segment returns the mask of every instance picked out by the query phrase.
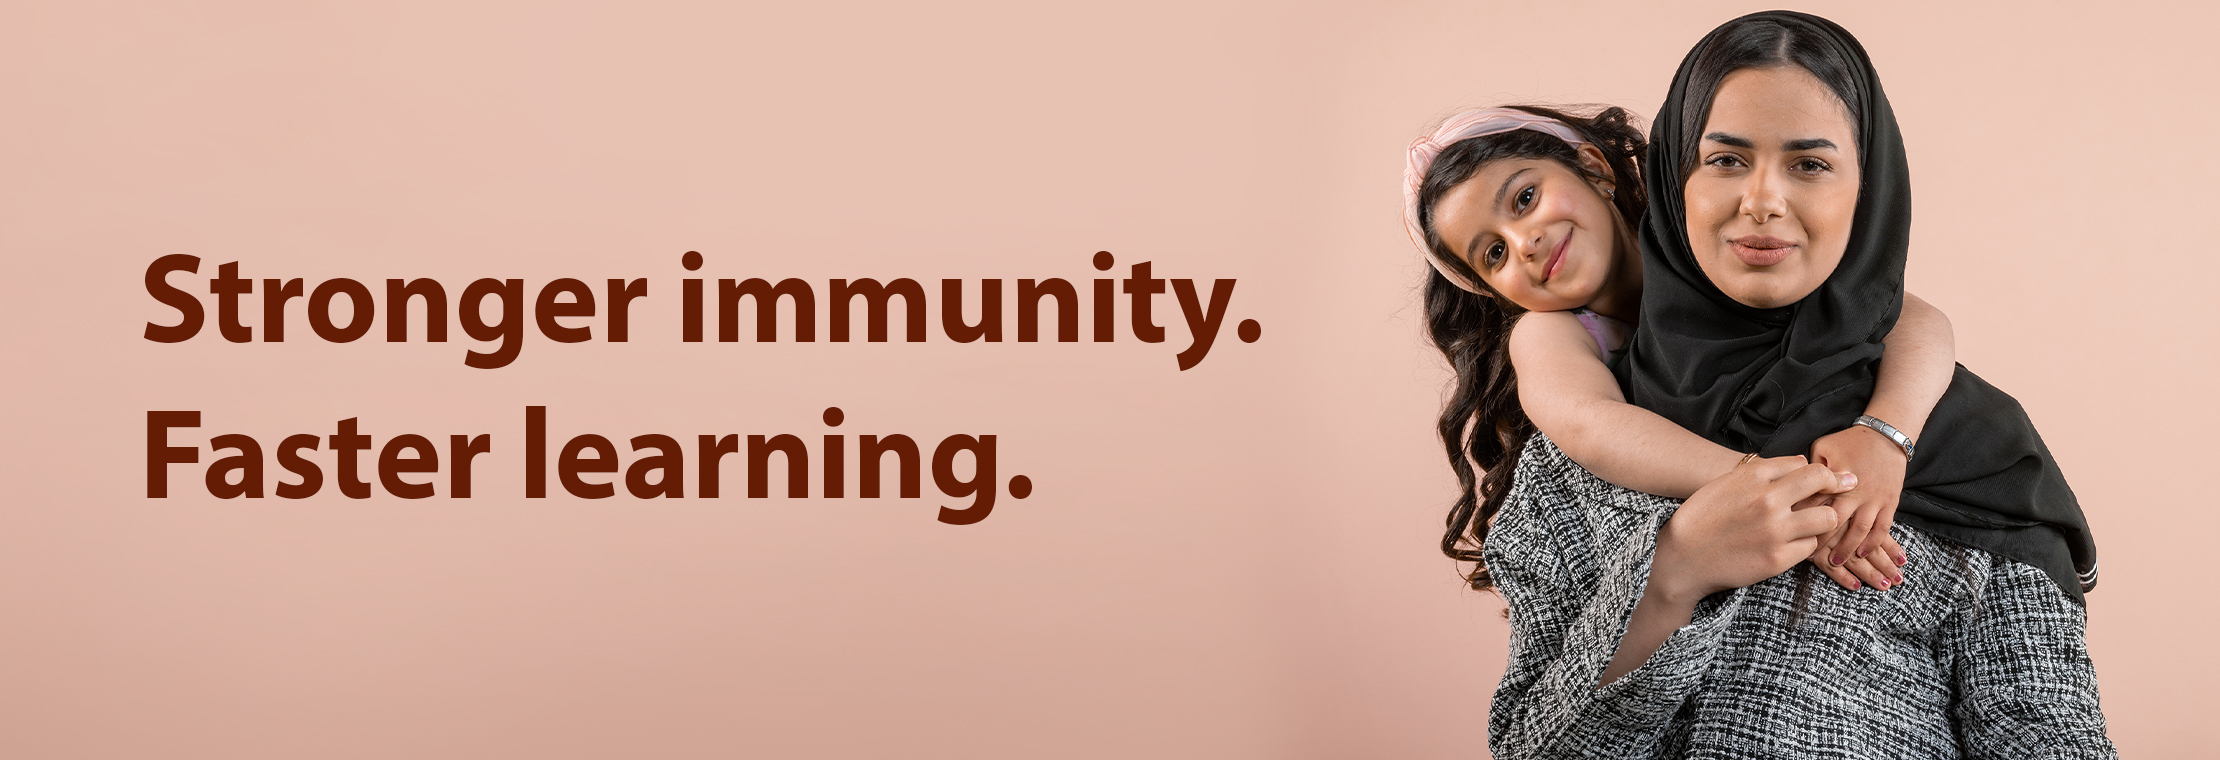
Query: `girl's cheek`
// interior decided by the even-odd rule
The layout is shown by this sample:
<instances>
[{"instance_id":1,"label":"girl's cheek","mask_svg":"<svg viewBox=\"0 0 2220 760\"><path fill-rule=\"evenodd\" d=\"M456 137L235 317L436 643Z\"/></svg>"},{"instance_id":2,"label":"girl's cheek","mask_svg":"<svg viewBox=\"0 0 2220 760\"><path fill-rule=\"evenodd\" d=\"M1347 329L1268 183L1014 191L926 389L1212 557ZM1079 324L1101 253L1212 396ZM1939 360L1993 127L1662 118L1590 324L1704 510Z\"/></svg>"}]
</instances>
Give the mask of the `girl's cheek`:
<instances>
[{"instance_id":1,"label":"girl's cheek","mask_svg":"<svg viewBox=\"0 0 2220 760\"><path fill-rule=\"evenodd\" d=\"M1580 218L1579 209L1579 204L1571 192L1553 193L1549 201L1545 202L1541 210L1546 214L1554 218L1569 219Z\"/></svg>"}]
</instances>

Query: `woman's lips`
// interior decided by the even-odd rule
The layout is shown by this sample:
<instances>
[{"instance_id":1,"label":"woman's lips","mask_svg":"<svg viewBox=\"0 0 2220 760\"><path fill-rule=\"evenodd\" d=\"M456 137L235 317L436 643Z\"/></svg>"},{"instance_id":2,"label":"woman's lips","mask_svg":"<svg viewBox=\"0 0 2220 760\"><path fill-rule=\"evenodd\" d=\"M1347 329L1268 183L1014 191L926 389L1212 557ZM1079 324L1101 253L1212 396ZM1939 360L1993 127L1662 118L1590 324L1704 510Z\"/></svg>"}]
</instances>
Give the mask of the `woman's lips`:
<instances>
[{"instance_id":1,"label":"woman's lips","mask_svg":"<svg viewBox=\"0 0 2220 760\"><path fill-rule=\"evenodd\" d=\"M1563 265L1565 252L1571 236L1569 232L1560 241L1553 252L1550 260L1546 263L1544 278L1545 282L1555 277Z\"/></svg>"},{"instance_id":2,"label":"woman's lips","mask_svg":"<svg viewBox=\"0 0 2220 760\"><path fill-rule=\"evenodd\" d=\"M1751 235L1733 239L1729 241L1737 257L1745 264L1752 267L1768 267L1779 263L1789 257L1797 248L1794 244L1785 240L1768 236Z\"/></svg>"}]
</instances>

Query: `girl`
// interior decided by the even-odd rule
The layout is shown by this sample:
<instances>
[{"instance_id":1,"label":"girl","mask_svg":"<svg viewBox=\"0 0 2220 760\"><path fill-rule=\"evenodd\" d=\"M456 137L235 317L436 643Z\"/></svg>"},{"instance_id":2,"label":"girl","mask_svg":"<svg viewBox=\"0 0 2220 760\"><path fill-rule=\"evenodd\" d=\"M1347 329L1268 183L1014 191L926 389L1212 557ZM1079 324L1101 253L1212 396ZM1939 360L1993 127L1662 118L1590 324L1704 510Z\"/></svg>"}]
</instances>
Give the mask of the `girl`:
<instances>
[{"instance_id":1,"label":"girl","mask_svg":"<svg viewBox=\"0 0 2220 760\"><path fill-rule=\"evenodd\" d=\"M1609 107L1587 118L1533 105L1462 112L1412 146L1406 172L1406 222L1433 266L1426 295L1432 337L1457 372L1457 387L1441 416L1439 431L1465 491L1450 513L1442 549L1454 559L1479 562L1490 520L1500 508L1520 450L1536 427L1590 472L1622 487L1682 499L1734 467L1744 454L1710 442L1654 414L1626 403L1608 367L1622 349L1641 296L1642 271L1632 229L1646 214L1636 168L1646 146L1623 109ZM1902 320L1889 336L1878 389L1865 415L1885 424L1852 426L1814 442L1814 459L1857 477L1860 487L1833 500L1843 525L1814 552L1811 561L1844 587L1887 589L1903 582L1904 554L1888 535L1909 454L1930 410L1948 385L1954 361L1950 329L1945 316L1924 302L1906 295ZM1483 562L1468 577L1478 590L1491 585ZM1477 484L1471 461L1487 472Z\"/></svg>"}]
</instances>

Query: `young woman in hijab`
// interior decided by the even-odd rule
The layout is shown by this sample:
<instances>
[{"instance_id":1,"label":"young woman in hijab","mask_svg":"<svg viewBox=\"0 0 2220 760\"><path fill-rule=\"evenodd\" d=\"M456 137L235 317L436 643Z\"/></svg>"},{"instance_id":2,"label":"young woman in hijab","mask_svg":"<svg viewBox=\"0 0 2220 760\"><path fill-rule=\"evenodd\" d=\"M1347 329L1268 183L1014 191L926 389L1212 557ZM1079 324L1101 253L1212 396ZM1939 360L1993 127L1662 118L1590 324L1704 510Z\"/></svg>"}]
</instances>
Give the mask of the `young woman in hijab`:
<instances>
[{"instance_id":1,"label":"young woman in hijab","mask_svg":"<svg viewBox=\"0 0 2220 760\"><path fill-rule=\"evenodd\" d=\"M2112 757L2084 639L2083 593L2094 583L2095 553L2077 503L2025 414L2011 398L1960 368L1916 445L1893 532L1921 579L1884 594L1854 593L1791 570L1837 520L1821 503L1844 487L1828 469L1793 456L1855 419L1872 391L1880 341L1898 314L1909 227L1909 174L1893 115L1863 48L1841 27L1804 13L1768 12L1739 18L1713 31L1684 59L1656 123L1643 173L1651 204L1640 234L1645 284L1633 345L1616 368L1629 399L1715 442L1756 456L1680 503L1610 485L1580 468L1541 435L1528 445L1484 556L1511 613L1511 658L1490 714L1491 747L1502 757Z\"/></svg>"}]
</instances>

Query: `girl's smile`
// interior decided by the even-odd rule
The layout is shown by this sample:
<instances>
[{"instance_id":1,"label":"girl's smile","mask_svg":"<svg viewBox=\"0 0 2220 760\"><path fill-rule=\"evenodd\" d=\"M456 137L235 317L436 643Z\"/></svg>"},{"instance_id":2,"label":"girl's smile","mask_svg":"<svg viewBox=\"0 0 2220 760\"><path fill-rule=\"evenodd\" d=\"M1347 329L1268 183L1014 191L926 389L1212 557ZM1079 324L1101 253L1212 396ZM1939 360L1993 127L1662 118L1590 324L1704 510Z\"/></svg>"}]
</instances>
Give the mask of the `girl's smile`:
<instances>
[{"instance_id":1,"label":"girl's smile","mask_svg":"<svg viewBox=\"0 0 2220 760\"><path fill-rule=\"evenodd\" d=\"M1570 242L1572 235L1569 230L1559 241L1545 265L1545 272L1543 278L1545 282L1557 275L1563 264L1566 245Z\"/></svg>"}]
</instances>

